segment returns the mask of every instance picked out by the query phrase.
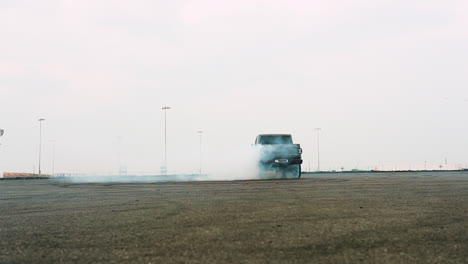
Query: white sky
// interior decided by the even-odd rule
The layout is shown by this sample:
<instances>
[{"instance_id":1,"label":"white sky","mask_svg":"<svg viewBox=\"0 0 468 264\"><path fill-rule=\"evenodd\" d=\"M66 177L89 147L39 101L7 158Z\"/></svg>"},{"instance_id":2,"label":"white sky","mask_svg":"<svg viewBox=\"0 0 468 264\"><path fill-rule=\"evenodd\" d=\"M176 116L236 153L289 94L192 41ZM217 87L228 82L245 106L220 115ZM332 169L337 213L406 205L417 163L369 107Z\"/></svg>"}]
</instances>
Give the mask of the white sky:
<instances>
[{"instance_id":1,"label":"white sky","mask_svg":"<svg viewBox=\"0 0 468 264\"><path fill-rule=\"evenodd\" d=\"M118 138L122 137L122 160L130 173L157 173L164 159L164 116L161 107L167 105L173 107L168 112L168 167L172 173L190 173L198 170L198 130L204 130L204 167L209 168L216 157L228 155L234 149L251 144L258 133L291 133L304 150L305 167L310 161L315 169L317 159L315 127L322 127L320 143L322 169L372 168L376 166L421 166L425 161L438 166L447 157L449 164L468 165L468 4L466 0L429 1L425 0L404 1L400 0L257 1L249 0L226 1L204 0L195 1L49 0L0 0L0 126L6 133L0 140L0 170L30 172L38 164L39 117L47 119L43 124L43 173L50 172L52 164L52 140L56 141L56 172L116 173L118 169Z\"/></svg>"}]
</instances>

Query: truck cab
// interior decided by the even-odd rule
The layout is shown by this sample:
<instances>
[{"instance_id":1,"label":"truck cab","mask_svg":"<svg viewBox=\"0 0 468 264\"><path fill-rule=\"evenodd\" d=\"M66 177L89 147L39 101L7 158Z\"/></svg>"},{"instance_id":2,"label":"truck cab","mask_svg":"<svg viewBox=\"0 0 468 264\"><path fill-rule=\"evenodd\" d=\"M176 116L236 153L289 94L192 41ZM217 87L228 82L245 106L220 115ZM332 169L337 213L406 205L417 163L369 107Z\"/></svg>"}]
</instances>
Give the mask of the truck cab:
<instances>
[{"instance_id":1,"label":"truck cab","mask_svg":"<svg viewBox=\"0 0 468 264\"><path fill-rule=\"evenodd\" d=\"M300 144L294 144L291 134L261 134L256 137L255 145L259 150L259 161L258 165L261 176L267 177L272 176L276 178L299 178L301 177L302 151Z\"/></svg>"}]
</instances>

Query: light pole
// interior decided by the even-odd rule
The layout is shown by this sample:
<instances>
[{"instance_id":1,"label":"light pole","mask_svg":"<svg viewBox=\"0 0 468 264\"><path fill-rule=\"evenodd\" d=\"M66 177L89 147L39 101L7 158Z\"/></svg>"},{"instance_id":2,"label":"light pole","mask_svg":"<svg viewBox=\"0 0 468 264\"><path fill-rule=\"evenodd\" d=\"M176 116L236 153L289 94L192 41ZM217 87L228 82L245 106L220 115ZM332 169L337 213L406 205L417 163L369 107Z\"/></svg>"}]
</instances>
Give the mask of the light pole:
<instances>
[{"instance_id":1,"label":"light pole","mask_svg":"<svg viewBox=\"0 0 468 264\"><path fill-rule=\"evenodd\" d=\"M164 111L164 124L165 130L164 134L165 142L165 146L164 163L164 173L166 176L167 172L167 117L166 113L168 109L172 109L170 107L166 106L162 107L162 108Z\"/></svg>"},{"instance_id":2,"label":"light pole","mask_svg":"<svg viewBox=\"0 0 468 264\"><path fill-rule=\"evenodd\" d=\"M52 143L52 176L54 176L55 159L55 140L51 140L48 142Z\"/></svg>"},{"instance_id":3,"label":"light pole","mask_svg":"<svg viewBox=\"0 0 468 264\"><path fill-rule=\"evenodd\" d=\"M40 128L39 139L39 158L38 171L38 175L41 175L41 153L42 137L42 122L46 120L44 118L40 118L39 120L38 118Z\"/></svg>"},{"instance_id":4,"label":"light pole","mask_svg":"<svg viewBox=\"0 0 468 264\"><path fill-rule=\"evenodd\" d=\"M203 131L197 131L197 132L199 135L200 147L199 145L200 150L200 154L199 169L199 175L203 174L202 173L202 137Z\"/></svg>"},{"instance_id":5,"label":"light pole","mask_svg":"<svg viewBox=\"0 0 468 264\"><path fill-rule=\"evenodd\" d=\"M322 128L315 128L315 129L317 133L317 146L318 160L317 158L318 163L317 167L317 171L320 171L320 149L319 140L319 136L321 129Z\"/></svg>"},{"instance_id":6,"label":"light pole","mask_svg":"<svg viewBox=\"0 0 468 264\"><path fill-rule=\"evenodd\" d=\"M117 144L118 164L118 175L122 175L126 174L126 173L123 166L122 165L122 150L121 152L122 146L122 136L118 136L117 139Z\"/></svg>"},{"instance_id":7,"label":"light pole","mask_svg":"<svg viewBox=\"0 0 468 264\"><path fill-rule=\"evenodd\" d=\"M0 137L3 136L4 132L4 130L0 128ZM0 142L0 148L2 144ZM2 176L1 174L0 177ZM1 167L0 169L1 171ZM0 171L0 173L1 173L1 172Z\"/></svg>"},{"instance_id":8,"label":"light pole","mask_svg":"<svg viewBox=\"0 0 468 264\"><path fill-rule=\"evenodd\" d=\"M4 132L4 130L2 129L0 129L0 137L3 136ZM1 147L1 142L0 145Z\"/></svg>"}]
</instances>

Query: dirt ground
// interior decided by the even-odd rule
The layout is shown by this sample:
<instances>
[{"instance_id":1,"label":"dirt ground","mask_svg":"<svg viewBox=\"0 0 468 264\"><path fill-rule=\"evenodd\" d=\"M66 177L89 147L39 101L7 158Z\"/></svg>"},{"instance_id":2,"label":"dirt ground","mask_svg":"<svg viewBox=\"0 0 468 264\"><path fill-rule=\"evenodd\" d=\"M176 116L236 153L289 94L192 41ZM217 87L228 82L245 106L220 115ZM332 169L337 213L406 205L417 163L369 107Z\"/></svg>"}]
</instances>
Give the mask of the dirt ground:
<instances>
[{"instance_id":1,"label":"dirt ground","mask_svg":"<svg viewBox=\"0 0 468 264\"><path fill-rule=\"evenodd\" d=\"M218 263L468 263L468 172L439 173L353 174L306 175L301 180L281 180L225 182L78 184L48 179L40 180L0 180L0 263Z\"/></svg>"}]
</instances>

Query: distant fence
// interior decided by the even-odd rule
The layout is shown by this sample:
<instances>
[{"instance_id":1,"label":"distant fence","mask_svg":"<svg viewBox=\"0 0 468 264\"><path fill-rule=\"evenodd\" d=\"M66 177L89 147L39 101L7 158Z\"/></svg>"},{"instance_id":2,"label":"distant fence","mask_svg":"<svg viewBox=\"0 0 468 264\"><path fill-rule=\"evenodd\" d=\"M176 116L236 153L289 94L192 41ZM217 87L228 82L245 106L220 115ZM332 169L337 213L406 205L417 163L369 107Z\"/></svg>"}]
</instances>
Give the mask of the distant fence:
<instances>
[{"instance_id":1,"label":"distant fence","mask_svg":"<svg viewBox=\"0 0 468 264\"><path fill-rule=\"evenodd\" d=\"M56 177L69 177L84 176L88 176L88 174L80 173L55 173L51 176Z\"/></svg>"}]
</instances>

